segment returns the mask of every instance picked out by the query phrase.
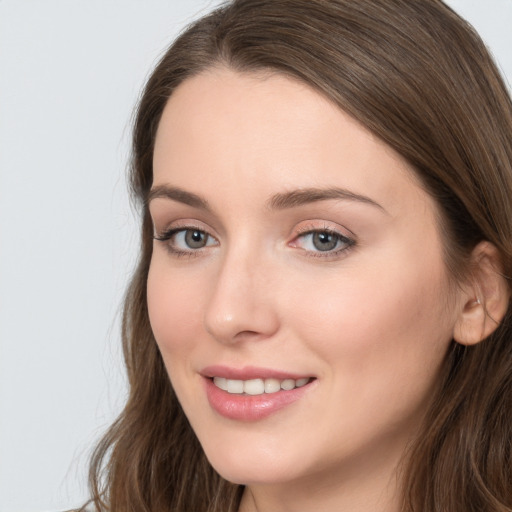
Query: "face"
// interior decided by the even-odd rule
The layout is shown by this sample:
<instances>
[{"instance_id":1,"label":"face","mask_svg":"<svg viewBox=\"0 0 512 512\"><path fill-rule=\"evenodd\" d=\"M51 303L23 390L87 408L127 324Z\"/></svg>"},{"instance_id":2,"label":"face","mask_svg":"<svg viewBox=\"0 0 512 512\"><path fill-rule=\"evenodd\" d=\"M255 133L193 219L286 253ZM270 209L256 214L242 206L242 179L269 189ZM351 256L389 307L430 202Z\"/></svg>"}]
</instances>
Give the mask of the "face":
<instances>
[{"instance_id":1,"label":"face","mask_svg":"<svg viewBox=\"0 0 512 512\"><path fill-rule=\"evenodd\" d=\"M220 67L185 81L171 96L159 125L154 154L154 181L150 201L155 237L148 282L148 302L151 325L177 396L212 465L228 480L251 485L302 482L378 471L397 460L421 421L452 335L456 314L456 299L443 260L443 248L436 222L436 207L401 157L329 101L305 85L277 75L240 74Z\"/></svg>"}]
</instances>

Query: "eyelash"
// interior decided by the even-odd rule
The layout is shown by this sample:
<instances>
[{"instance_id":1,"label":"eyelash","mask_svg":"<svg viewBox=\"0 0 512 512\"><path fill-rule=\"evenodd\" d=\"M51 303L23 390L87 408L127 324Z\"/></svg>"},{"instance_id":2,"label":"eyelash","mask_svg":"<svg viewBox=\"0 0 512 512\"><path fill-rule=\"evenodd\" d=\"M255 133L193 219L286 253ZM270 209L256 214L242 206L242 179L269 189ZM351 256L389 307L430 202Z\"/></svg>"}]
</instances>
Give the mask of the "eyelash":
<instances>
[{"instance_id":1,"label":"eyelash","mask_svg":"<svg viewBox=\"0 0 512 512\"><path fill-rule=\"evenodd\" d=\"M300 229L294 240L303 239L307 236L318 234L326 234L336 238L338 242L343 244L342 246L334 250L322 251L319 250L315 251L304 249L307 257L329 259L335 259L343 254L344 255L356 244L355 240L344 235L328 226L321 228L311 226Z\"/></svg>"},{"instance_id":2,"label":"eyelash","mask_svg":"<svg viewBox=\"0 0 512 512\"><path fill-rule=\"evenodd\" d=\"M210 239L217 240L205 230L193 225L188 226L182 226L169 229L159 234L153 236L154 240L165 243L167 249L173 256L180 257L195 257L200 256L203 251L208 245L204 247L196 249L191 248L188 250L177 249L172 243L169 243L174 236L180 233L185 233L192 231L198 232Z\"/></svg>"},{"instance_id":3,"label":"eyelash","mask_svg":"<svg viewBox=\"0 0 512 512\"><path fill-rule=\"evenodd\" d=\"M218 244L217 240L205 230L195 226L189 225L169 229L159 234L152 236L155 240L166 244L166 248L173 256L180 257L195 257L200 256L207 247ZM327 226L320 229L309 225L308 227L301 229L290 244L292 247L296 247L295 242L300 239L304 239L308 236L313 236L316 234L325 234L336 238L337 242L344 244L337 249L324 251L318 250L317 251L304 249L305 256L315 258L326 258L335 259L343 253L347 253L356 243L354 239L350 238ZM181 233L185 234L190 231L194 231L200 233L207 238L207 242L210 239L215 240L216 244L206 245L197 249L191 248L187 250L178 249L170 242L172 238Z\"/></svg>"}]
</instances>

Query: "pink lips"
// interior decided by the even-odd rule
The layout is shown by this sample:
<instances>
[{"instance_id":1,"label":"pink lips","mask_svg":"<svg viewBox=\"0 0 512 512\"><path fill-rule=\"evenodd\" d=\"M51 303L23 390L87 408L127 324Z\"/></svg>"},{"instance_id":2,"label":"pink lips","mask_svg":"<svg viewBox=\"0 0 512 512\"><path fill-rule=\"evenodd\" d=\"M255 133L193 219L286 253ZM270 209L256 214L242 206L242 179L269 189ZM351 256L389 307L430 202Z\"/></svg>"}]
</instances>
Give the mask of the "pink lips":
<instances>
[{"instance_id":1,"label":"pink lips","mask_svg":"<svg viewBox=\"0 0 512 512\"><path fill-rule=\"evenodd\" d=\"M209 366L201 371L205 384L207 397L211 407L219 414L230 419L247 422L261 420L295 402L311 389L314 380L304 386L285 391L281 390L275 393L268 393L252 396L244 394L232 394L217 387L213 382L213 376L223 377L228 379L245 380L260 378L274 378L279 380L304 378L304 376L290 373L255 367L248 367L241 369L236 369L223 366Z\"/></svg>"}]
</instances>

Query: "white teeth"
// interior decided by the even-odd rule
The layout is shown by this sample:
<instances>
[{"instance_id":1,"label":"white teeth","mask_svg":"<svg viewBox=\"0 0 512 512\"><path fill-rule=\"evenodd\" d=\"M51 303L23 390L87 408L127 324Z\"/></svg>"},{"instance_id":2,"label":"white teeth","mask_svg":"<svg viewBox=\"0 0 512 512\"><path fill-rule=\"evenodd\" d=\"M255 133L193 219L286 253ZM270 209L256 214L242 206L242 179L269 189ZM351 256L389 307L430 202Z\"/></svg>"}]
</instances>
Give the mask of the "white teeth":
<instances>
[{"instance_id":1,"label":"white teeth","mask_svg":"<svg viewBox=\"0 0 512 512\"><path fill-rule=\"evenodd\" d=\"M286 379L281 382L281 389L285 390L289 390L294 389L295 385L295 380L291 379Z\"/></svg>"},{"instance_id":2,"label":"white teeth","mask_svg":"<svg viewBox=\"0 0 512 512\"><path fill-rule=\"evenodd\" d=\"M263 394L264 392L264 383L263 379L251 379L253 380L248 380L244 382L243 387L245 393L251 395L256 395Z\"/></svg>"},{"instance_id":3,"label":"white teeth","mask_svg":"<svg viewBox=\"0 0 512 512\"><path fill-rule=\"evenodd\" d=\"M244 393L250 395L260 395L264 393L275 393L281 390L291 390L297 387L301 387L307 384L311 380L308 378L279 380L274 378L262 379L239 380L222 378L223 377L214 377L213 380L214 384L219 388L232 394L240 394Z\"/></svg>"},{"instance_id":4,"label":"white teeth","mask_svg":"<svg viewBox=\"0 0 512 512\"><path fill-rule=\"evenodd\" d=\"M225 391L227 391L227 380L226 378L218 377L214 377L214 379L213 379L216 386Z\"/></svg>"},{"instance_id":5,"label":"white teeth","mask_svg":"<svg viewBox=\"0 0 512 512\"><path fill-rule=\"evenodd\" d=\"M236 394L240 394L244 392L244 381L240 380L235 380L227 379L227 392L229 393Z\"/></svg>"},{"instance_id":6,"label":"white teeth","mask_svg":"<svg viewBox=\"0 0 512 512\"><path fill-rule=\"evenodd\" d=\"M264 387L265 393L274 393L280 390L281 388L281 384L279 380L278 379L268 378L269 379L265 379Z\"/></svg>"}]
</instances>

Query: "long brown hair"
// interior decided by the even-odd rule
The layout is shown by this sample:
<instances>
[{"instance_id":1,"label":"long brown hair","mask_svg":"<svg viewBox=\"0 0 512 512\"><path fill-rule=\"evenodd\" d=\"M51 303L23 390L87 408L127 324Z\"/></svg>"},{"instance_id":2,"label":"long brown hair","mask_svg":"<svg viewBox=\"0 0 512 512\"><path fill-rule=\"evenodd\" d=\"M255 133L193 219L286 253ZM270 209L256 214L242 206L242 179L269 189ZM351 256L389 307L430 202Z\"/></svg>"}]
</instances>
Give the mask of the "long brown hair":
<instances>
[{"instance_id":1,"label":"long brown hair","mask_svg":"<svg viewBox=\"0 0 512 512\"><path fill-rule=\"evenodd\" d=\"M437 202L441 212L440 225L444 235L446 265L457 279L463 278L471 248L484 239L498 247L505 276L512 276L512 104L506 88L486 48L474 30L440 0L233 0L193 24L172 44L148 80L137 111L133 136L132 189L142 208L142 244L140 260L126 297L123 326L123 344L130 391L125 409L94 452L90 473L92 500L98 510L145 512L236 512L243 488L223 480L210 466L176 398L151 331L147 313L146 283L152 250L152 228L146 201L152 182L152 160L155 135L164 106L176 87L188 78L214 65L224 65L238 71L270 70L298 79L323 94L403 156L413 167L426 190ZM510 309L496 331L487 340L468 348L453 342L440 375L438 395L434 397L420 436L408 452L403 471L403 511L512 512L512 313Z\"/></svg>"}]
</instances>

